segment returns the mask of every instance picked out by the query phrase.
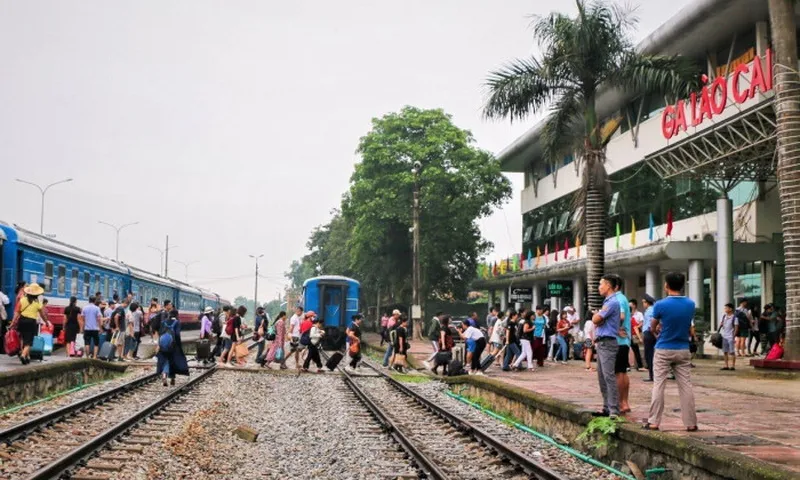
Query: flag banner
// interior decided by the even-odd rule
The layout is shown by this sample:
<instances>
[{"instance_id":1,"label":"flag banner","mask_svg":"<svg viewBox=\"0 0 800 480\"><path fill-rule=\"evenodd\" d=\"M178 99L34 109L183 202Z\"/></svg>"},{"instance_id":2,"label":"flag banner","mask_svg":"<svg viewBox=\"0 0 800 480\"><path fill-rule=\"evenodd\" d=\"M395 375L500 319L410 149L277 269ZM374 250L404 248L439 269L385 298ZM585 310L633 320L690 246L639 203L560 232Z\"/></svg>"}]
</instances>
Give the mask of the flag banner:
<instances>
[{"instance_id":1,"label":"flag banner","mask_svg":"<svg viewBox=\"0 0 800 480\"><path fill-rule=\"evenodd\" d=\"M548 263L549 248L547 242L545 245L544 255L545 265L549 264Z\"/></svg>"},{"instance_id":2,"label":"flag banner","mask_svg":"<svg viewBox=\"0 0 800 480\"><path fill-rule=\"evenodd\" d=\"M540 260L541 254L539 246L537 246L536 253L535 267L538 268L540 264Z\"/></svg>"},{"instance_id":3,"label":"flag banner","mask_svg":"<svg viewBox=\"0 0 800 480\"><path fill-rule=\"evenodd\" d=\"M632 216L631 219L632 223L631 238L631 245L634 246L636 245L636 229L635 220Z\"/></svg>"},{"instance_id":4,"label":"flag banner","mask_svg":"<svg viewBox=\"0 0 800 480\"><path fill-rule=\"evenodd\" d=\"M667 237L671 237L673 226L673 214L671 209L669 209L667 213L667 217L666 220L667 224L666 231L666 235Z\"/></svg>"},{"instance_id":5,"label":"flag banner","mask_svg":"<svg viewBox=\"0 0 800 480\"><path fill-rule=\"evenodd\" d=\"M568 257L569 249L570 247L568 238L565 239L564 248L564 259L566 260Z\"/></svg>"},{"instance_id":6,"label":"flag banner","mask_svg":"<svg viewBox=\"0 0 800 480\"><path fill-rule=\"evenodd\" d=\"M529 248L528 253L528 258L527 260L528 264L528 268L532 268L533 264L533 257L532 252Z\"/></svg>"},{"instance_id":7,"label":"flag banner","mask_svg":"<svg viewBox=\"0 0 800 480\"><path fill-rule=\"evenodd\" d=\"M581 254L581 244L580 237L576 237L576 242L575 246L576 250L576 257L579 258L580 258Z\"/></svg>"},{"instance_id":8,"label":"flag banner","mask_svg":"<svg viewBox=\"0 0 800 480\"><path fill-rule=\"evenodd\" d=\"M621 235L620 225L618 221L616 224L616 240L615 238L616 249L619 250L620 248L620 233Z\"/></svg>"},{"instance_id":9,"label":"flag banner","mask_svg":"<svg viewBox=\"0 0 800 480\"><path fill-rule=\"evenodd\" d=\"M654 222L653 215L651 212L649 215L649 229L648 238L651 243L654 239Z\"/></svg>"}]
</instances>

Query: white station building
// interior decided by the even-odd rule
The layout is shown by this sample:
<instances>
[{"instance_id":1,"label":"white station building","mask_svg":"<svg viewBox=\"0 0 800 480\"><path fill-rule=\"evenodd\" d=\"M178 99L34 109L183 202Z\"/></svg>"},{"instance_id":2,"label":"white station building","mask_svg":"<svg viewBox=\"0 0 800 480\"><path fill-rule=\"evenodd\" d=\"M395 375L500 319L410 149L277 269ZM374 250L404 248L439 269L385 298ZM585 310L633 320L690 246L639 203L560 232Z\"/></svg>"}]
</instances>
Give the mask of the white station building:
<instances>
[{"instance_id":1,"label":"white station building","mask_svg":"<svg viewBox=\"0 0 800 480\"><path fill-rule=\"evenodd\" d=\"M687 295L694 299L705 320L715 325L723 304L746 298L752 306L785 305L785 288L775 149L776 125L773 102L770 30L767 2L746 0L698 0L677 14L638 45L639 51L656 54L679 54L696 59L699 73L709 77L706 86L694 96L669 105L663 96L635 96L619 91L606 91L598 98L598 112L606 132L614 132L607 148L607 170L611 178L613 194L609 201L605 271L621 275L625 280L624 291L629 298L662 297L663 274L676 270L688 274ZM477 280L474 286L490 291L490 303L499 303L505 308L512 300L510 293L521 294L525 305L545 303L556 309L571 304L586 312L586 248L582 238L579 249L571 226L576 213L571 206L575 191L580 187L579 162L569 155L554 169L542 159L539 141L541 125L537 125L498 154L503 171L524 173L521 201L523 220L522 254L542 252L537 265L532 260L520 271ZM666 235L669 217L672 221L671 235Z\"/></svg>"}]
</instances>

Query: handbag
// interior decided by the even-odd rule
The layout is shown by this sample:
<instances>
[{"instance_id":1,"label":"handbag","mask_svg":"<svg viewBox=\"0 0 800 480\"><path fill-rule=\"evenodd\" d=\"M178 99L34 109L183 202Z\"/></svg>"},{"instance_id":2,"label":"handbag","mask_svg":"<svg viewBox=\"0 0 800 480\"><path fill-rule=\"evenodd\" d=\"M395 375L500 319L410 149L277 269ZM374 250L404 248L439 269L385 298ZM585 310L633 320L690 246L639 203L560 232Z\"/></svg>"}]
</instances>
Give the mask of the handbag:
<instances>
[{"instance_id":1,"label":"handbag","mask_svg":"<svg viewBox=\"0 0 800 480\"><path fill-rule=\"evenodd\" d=\"M243 343L237 343L235 347L235 356L239 358L243 357L247 357L249 354L249 350L245 344Z\"/></svg>"},{"instance_id":2,"label":"handbag","mask_svg":"<svg viewBox=\"0 0 800 480\"><path fill-rule=\"evenodd\" d=\"M275 351L274 359L277 361L283 361L284 357L284 350L282 347L278 347Z\"/></svg>"},{"instance_id":3,"label":"handbag","mask_svg":"<svg viewBox=\"0 0 800 480\"><path fill-rule=\"evenodd\" d=\"M394 357L393 365L396 366L407 367L407 358L405 354L396 354Z\"/></svg>"},{"instance_id":4,"label":"handbag","mask_svg":"<svg viewBox=\"0 0 800 480\"><path fill-rule=\"evenodd\" d=\"M5 350L8 356L14 356L18 354L21 346L19 335L16 329L10 329L5 333L4 344Z\"/></svg>"},{"instance_id":5,"label":"handbag","mask_svg":"<svg viewBox=\"0 0 800 480\"><path fill-rule=\"evenodd\" d=\"M65 329L62 328L62 329L57 337L56 342L57 345L64 345L66 342L66 334Z\"/></svg>"}]
</instances>

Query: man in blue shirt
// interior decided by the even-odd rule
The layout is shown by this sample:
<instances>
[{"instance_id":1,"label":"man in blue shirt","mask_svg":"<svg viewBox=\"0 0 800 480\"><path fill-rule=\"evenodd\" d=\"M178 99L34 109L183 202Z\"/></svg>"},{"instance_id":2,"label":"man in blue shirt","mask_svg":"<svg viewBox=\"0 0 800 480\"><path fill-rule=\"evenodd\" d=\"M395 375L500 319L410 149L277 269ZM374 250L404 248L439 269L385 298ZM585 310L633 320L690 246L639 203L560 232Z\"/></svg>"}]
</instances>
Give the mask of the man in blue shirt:
<instances>
[{"instance_id":1,"label":"man in blue shirt","mask_svg":"<svg viewBox=\"0 0 800 480\"><path fill-rule=\"evenodd\" d=\"M615 297L619 303L620 309L620 319L621 323L617 336L618 350L615 363L615 373L619 396L619 407L621 413L627 413L631 411L628 401L628 397L630 381L627 373L629 366L629 357L632 331L631 324L631 312L630 305L627 298L621 291L623 282L621 277L615 275L617 283L614 288L615 293Z\"/></svg>"},{"instance_id":2,"label":"man in blue shirt","mask_svg":"<svg viewBox=\"0 0 800 480\"><path fill-rule=\"evenodd\" d=\"M593 413L596 416L609 416L615 419L619 414L619 401L618 388L614 372L618 347L617 337L619 332L620 322L620 305L614 290L618 283L617 278L613 275L605 275L601 278L598 288L599 293L605 298L601 309L593 313L592 322L596 325L595 334L595 345L598 357L597 362L598 381L603 399L603 411Z\"/></svg>"},{"instance_id":3,"label":"man in blue shirt","mask_svg":"<svg viewBox=\"0 0 800 480\"><path fill-rule=\"evenodd\" d=\"M676 378L680 397L682 421L689 432L697 431L697 422L694 398L690 376L691 369L690 362L691 357L689 340L695 309L695 302L680 294L685 285L685 277L682 273L671 272L665 276L665 290L668 296L655 304L653 308L653 320L650 328L658 334L653 362L654 384L651 400L649 418L643 429L658 430L664 410L664 391L667 378L672 368Z\"/></svg>"},{"instance_id":4,"label":"man in blue shirt","mask_svg":"<svg viewBox=\"0 0 800 480\"><path fill-rule=\"evenodd\" d=\"M83 327L82 332L86 350L86 358L96 358L94 347L100 345L99 334L100 320L102 317L99 307L95 304L99 302L95 297L90 297L87 305L83 307L80 316L80 323Z\"/></svg>"},{"instance_id":5,"label":"man in blue shirt","mask_svg":"<svg viewBox=\"0 0 800 480\"><path fill-rule=\"evenodd\" d=\"M653 382L653 362L656 340L655 336L651 329L651 323L653 316L653 309L656 302L651 295L645 294L643 298L643 304L645 309L642 330L647 367L649 372L649 377L643 381L648 382Z\"/></svg>"}]
</instances>

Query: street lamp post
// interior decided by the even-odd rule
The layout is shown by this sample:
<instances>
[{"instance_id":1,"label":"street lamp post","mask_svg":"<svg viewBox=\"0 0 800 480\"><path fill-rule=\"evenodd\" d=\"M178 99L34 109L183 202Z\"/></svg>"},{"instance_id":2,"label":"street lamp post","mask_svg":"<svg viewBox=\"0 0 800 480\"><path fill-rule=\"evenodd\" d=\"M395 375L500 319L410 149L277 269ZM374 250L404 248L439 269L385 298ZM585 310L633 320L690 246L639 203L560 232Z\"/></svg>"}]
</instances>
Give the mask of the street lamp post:
<instances>
[{"instance_id":1,"label":"street lamp post","mask_svg":"<svg viewBox=\"0 0 800 480\"><path fill-rule=\"evenodd\" d=\"M42 188L38 184L17 178L16 181L22 183L30 185L36 187L40 191L41 195L41 203L40 226L40 234L43 234L43 224L45 207L44 201L47 190L53 186L64 183L70 182L74 179L69 178L56 182L50 184Z\"/></svg>"},{"instance_id":2,"label":"street lamp post","mask_svg":"<svg viewBox=\"0 0 800 480\"><path fill-rule=\"evenodd\" d=\"M131 226L136 225L140 222L134 222L122 225L118 227L110 223L102 221L98 221L98 223L108 226L112 228L116 231L116 253L115 258L118 263L119 259L119 244L120 232L125 228Z\"/></svg>"},{"instance_id":3,"label":"street lamp post","mask_svg":"<svg viewBox=\"0 0 800 480\"><path fill-rule=\"evenodd\" d=\"M166 274L164 270L164 258L165 250L159 248L152 245L148 245L148 247L155 250L159 252L160 256L160 264L159 275L164 275L166 278ZM174 246L169 246L170 249L174 249L179 247L172 245Z\"/></svg>"},{"instance_id":4,"label":"street lamp post","mask_svg":"<svg viewBox=\"0 0 800 480\"><path fill-rule=\"evenodd\" d=\"M258 308L257 296L258 292L258 259L263 258L264 254L258 255L248 255L255 260L255 277L254 300L254 310ZM255 316L255 311L254 314Z\"/></svg>"},{"instance_id":5,"label":"street lamp post","mask_svg":"<svg viewBox=\"0 0 800 480\"><path fill-rule=\"evenodd\" d=\"M200 262L196 261L189 262L185 262L177 261L176 259L176 263L178 263L184 266L185 268L185 282L188 283L188 270L189 266Z\"/></svg>"},{"instance_id":6,"label":"street lamp post","mask_svg":"<svg viewBox=\"0 0 800 480\"><path fill-rule=\"evenodd\" d=\"M419 161L415 161L411 172L414 178L413 193L413 245L412 252L413 256L412 275L412 308L411 315L413 324L415 328L415 338L421 339L423 326L420 299L420 282L421 278L420 263L420 212L419 189L419 176L422 166Z\"/></svg>"}]
</instances>

